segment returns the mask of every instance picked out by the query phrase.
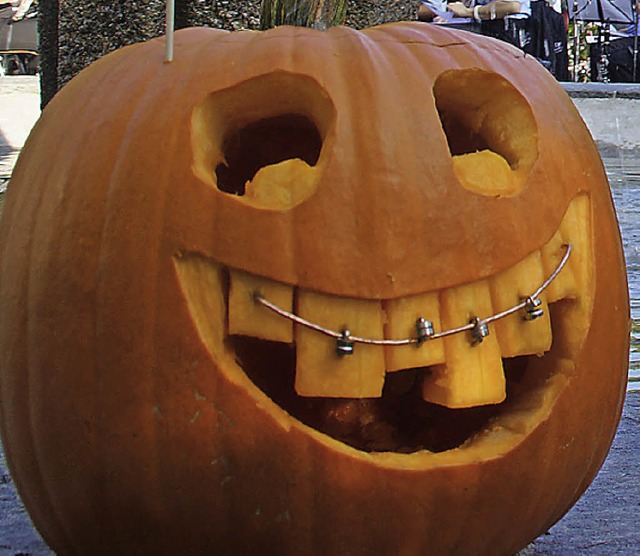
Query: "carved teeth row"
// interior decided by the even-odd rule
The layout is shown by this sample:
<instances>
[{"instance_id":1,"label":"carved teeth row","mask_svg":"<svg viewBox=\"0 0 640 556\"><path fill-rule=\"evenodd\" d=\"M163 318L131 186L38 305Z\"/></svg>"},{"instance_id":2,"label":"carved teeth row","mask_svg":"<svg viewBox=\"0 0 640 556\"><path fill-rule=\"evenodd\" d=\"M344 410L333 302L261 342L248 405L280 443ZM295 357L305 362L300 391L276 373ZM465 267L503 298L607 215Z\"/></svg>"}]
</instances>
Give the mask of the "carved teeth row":
<instances>
[{"instance_id":1,"label":"carved teeth row","mask_svg":"<svg viewBox=\"0 0 640 556\"><path fill-rule=\"evenodd\" d=\"M467 407L502 402L505 397L505 379L501 359L522 355L542 355L551 348L552 332L547 304L566 298L576 298L587 273L583 256L573 256L541 297L544 316L533 321L526 321L517 313L489 324L489 335L481 344L473 345L467 333L461 333L435 340L428 340L421 345L395 346L356 345L352 356L342 357L336 356L336 339L294 323L256 303L253 297L256 291L274 304L307 320L336 331L348 328L352 334L362 337L395 339L414 337L416 318L423 317L432 321L436 332L466 325L472 317L487 317L514 306L538 288L557 266L564 252L563 244L569 243L588 252L590 227L578 223L590 220L588 198L575 199L579 206L570 208L559 230L546 245L514 266L490 278L448 289L394 300L374 301L338 297L302 290L237 271L230 271L228 302L228 334L246 335L273 341L296 344L296 392L303 396L361 398L381 396L386 373L414 367L429 367L423 383L423 398L450 407Z\"/></svg>"}]
</instances>

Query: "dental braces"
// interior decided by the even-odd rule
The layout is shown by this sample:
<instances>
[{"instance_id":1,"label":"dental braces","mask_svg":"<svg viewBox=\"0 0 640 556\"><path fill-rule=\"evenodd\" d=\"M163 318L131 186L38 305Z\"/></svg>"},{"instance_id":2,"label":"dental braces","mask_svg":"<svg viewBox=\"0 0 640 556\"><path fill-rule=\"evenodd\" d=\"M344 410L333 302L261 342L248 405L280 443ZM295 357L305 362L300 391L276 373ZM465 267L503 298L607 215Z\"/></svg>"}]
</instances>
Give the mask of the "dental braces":
<instances>
[{"instance_id":1,"label":"dental braces","mask_svg":"<svg viewBox=\"0 0 640 556\"><path fill-rule=\"evenodd\" d=\"M384 346L399 346L415 344L419 347L427 341L442 338L464 332L469 332L472 345L480 344L489 334L489 324L523 310L523 319L527 321L535 320L544 314L539 296L552 282L558 275L567 262L572 250L571 245L567 244L565 253L555 269L539 288L530 295L523 298L521 302L503 311L484 318L474 317L465 325L439 332L435 332L433 322L421 317L416 320L416 336L404 339L374 339L355 336L346 328L341 331L336 331L312 322L285 310L264 298L259 292L254 292L254 301L279 315L307 328L311 329L336 339L336 353L341 356L353 354L355 343Z\"/></svg>"}]
</instances>

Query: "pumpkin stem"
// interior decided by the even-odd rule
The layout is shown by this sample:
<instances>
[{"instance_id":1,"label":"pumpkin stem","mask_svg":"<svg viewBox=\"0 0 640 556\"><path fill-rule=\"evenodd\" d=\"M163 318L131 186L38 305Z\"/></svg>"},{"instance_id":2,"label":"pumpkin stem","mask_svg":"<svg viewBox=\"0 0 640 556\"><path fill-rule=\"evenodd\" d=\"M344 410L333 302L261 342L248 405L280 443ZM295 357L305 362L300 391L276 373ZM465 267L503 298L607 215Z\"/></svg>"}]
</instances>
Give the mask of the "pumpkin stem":
<instances>
[{"instance_id":1,"label":"pumpkin stem","mask_svg":"<svg viewBox=\"0 0 640 556\"><path fill-rule=\"evenodd\" d=\"M348 0L262 0L261 6L260 27L263 30L281 25L289 25L307 27L323 30L331 26L343 24L346 16Z\"/></svg>"}]
</instances>

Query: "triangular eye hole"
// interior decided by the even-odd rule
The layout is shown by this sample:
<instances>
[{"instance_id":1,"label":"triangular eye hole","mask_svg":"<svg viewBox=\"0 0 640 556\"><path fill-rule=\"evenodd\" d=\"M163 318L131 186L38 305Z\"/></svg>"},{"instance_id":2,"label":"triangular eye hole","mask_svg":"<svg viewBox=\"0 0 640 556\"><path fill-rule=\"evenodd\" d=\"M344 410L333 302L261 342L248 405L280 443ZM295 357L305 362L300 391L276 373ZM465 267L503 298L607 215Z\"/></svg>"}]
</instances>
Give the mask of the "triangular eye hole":
<instances>
[{"instance_id":1,"label":"triangular eye hole","mask_svg":"<svg viewBox=\"0 0 640 556\"><path fill-rule=\"evenodd\" d=\"M530 105L511 83L497 74L479 69L450 70L440 75L433 86L436 105L452 156L455 174L463 187L475 193L488 196L513 196L520 192L538 155L538 136L536 122Z\"/></svg>"},{"instance_id":2,"label":"triangular eye hole","mask_svg":"<svg viewBox=\"0 0 640 556\"><path fill-rule=\"evenodd\" d=\"M275 72L247 80L233 87L212 93L194 111L192 119L192 141L194 156L194 170L199 177L223 193L232 196L243 204L267 210L286 210L296 206L311 196L317 188L327 149L327 137L335 119L335 110L327 95L316 82L308 77L281 72Z\"/></svg>"}]
</instances>

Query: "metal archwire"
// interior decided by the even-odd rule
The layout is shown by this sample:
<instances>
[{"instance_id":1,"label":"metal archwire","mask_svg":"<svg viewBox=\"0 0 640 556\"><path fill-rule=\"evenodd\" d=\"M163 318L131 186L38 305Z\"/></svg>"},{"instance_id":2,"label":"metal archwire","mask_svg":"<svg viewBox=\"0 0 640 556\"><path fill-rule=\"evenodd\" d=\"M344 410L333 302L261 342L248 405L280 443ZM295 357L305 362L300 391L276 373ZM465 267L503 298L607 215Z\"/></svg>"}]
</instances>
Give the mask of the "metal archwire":
<instances>
[{"instance_id":1,"label":"metal archwire","mask_svg":"<svg viewBox=\"0 0 640 556\"><path fill-rule=\"evenodd\" d=\"M416 322L416 336L410 338L396 339L377 339L360 337L352 334L347 328L337 331L310 321L291 312L285 310L263 297L259 291L254 292L254 301L280 316L288 319L297 324L336 339L337 343L337 351L339 355L348 355L352 353L355 343L384 346L401 346L413 344L421 345L426 341L442 338L463 332L471 332L472 344L480 344L489 333L488 324L523 310L525 320L534 320L544 314L539 297L542 292L550 285L567 263L572 250L571 245L565 244L565 253L554 270L531 295L524 297L521 302L505 310L483 318L473 317L468 324L436 333L432 322L422 317L418 318Z\"/></svg>"}]
</instances>

